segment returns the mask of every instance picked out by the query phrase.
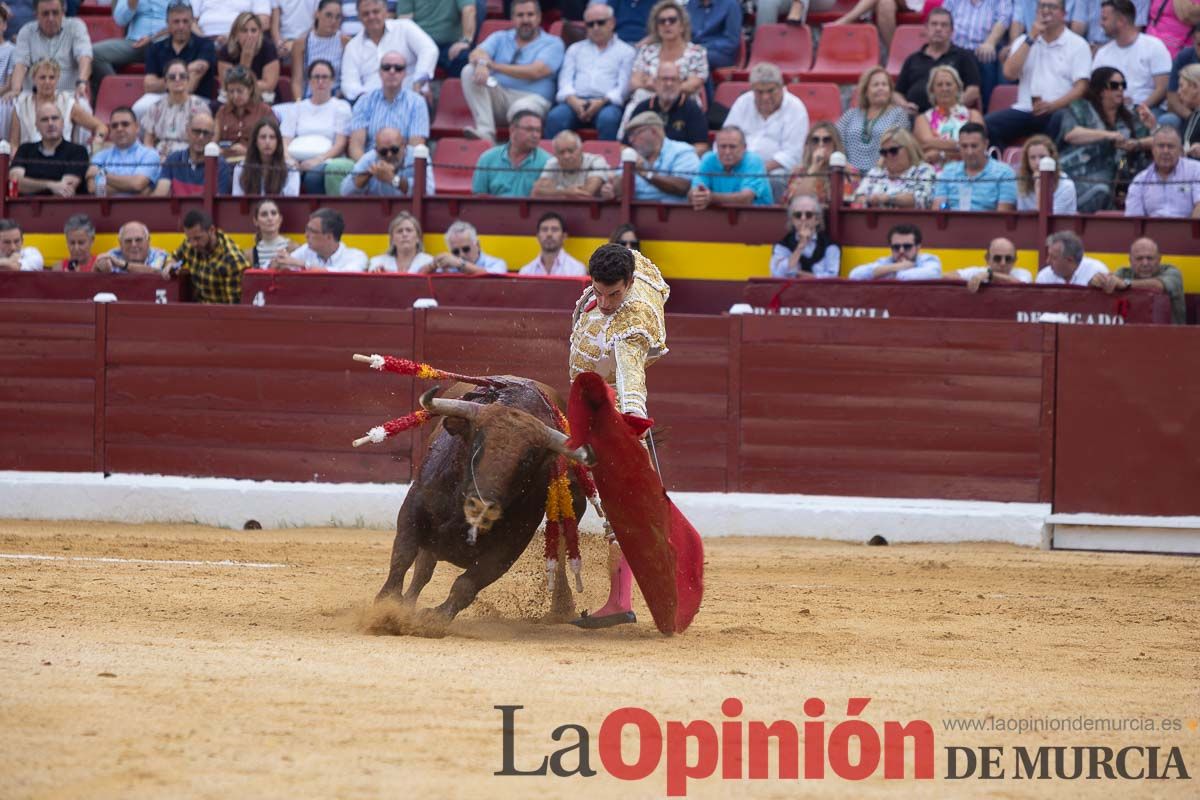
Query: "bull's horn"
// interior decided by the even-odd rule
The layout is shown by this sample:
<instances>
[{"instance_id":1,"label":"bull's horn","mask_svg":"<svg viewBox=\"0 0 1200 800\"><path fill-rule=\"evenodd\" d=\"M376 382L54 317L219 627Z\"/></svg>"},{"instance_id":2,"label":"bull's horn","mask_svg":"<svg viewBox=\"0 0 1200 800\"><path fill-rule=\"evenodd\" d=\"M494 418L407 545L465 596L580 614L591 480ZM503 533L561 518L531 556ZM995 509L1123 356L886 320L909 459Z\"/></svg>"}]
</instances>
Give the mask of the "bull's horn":
<instances>
[{"instance_id":1,"label":"bull's horn","mask_svg":"<svg viewBox=\"0 0 1200 800\"><path fill-rule=\"evenodd\" d=\"M424 393L420 399L421 406L426 410L434 414L445 416L460 417L473 422L476 418L480 404L468 401L441 398L434 396L441 390L441 386L435 386Z\"/></svg>"},{"instance_id":2,"label":"bull's horn","mask_svg":"<svg viewBox=\"0 0 1200 800\"><path fill-rule=\"evenodd\" d=\"M548 446L551 450L590 467L595 463L594 453L590 447L585 445L573 450L567 447L568 437L561 432L543 423L547 436Z\"/></svg>"}]
</instances>

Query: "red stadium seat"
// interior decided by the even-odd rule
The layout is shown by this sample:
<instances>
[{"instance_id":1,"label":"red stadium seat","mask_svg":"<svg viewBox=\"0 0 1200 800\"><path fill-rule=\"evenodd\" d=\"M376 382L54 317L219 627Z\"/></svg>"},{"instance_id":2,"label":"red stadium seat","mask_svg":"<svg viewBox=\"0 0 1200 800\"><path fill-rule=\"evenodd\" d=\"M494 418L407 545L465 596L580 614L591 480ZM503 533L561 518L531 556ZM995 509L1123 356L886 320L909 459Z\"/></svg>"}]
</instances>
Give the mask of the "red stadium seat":
<instances>
[{"instance_id":1,"label":"red stadium seat","mask_svg":"<svg viewBox=\"0 0 1200 800\"><path fill-rule=\"evenodd\" d=\"M807 25L824 25L834 21L850 11L855 4L855 0L837 0L835 6L827 11L811 11L807 14L806 21Z\"/></svg>"},{"instance_id":2,"label":"red stadium seat","mask_svg":"<svg viewBox=\"0 0 1200 800\"><path fill-rule=\"evenodd\" d=\"M504 19L504 13L503 0L487 0L486 7L487 10L486 15L488 19Z\"/></svg>"},{"instance_id":3,"label":"red stadium seat","mask_svg":"<svg viewBox=\"0 0 1200 800\"><path fill-rule=\"evenodd\" d=\"M769 62L779 67L786 81L798 79L812 67L813 56L812 31L806 26L795 26L783 24L769 24L758 29L750 56L745 68L736 72L734 78L740 80L747 80L751 69L758 63Z\"/></svg>"},{"instance_id":4,"label":"red stadium seat","mask_svg":"<svg viewBox=\"0 0 1200 800\"><path fill-rule=\"evenodd\" d=\"M448 138L438 141L432 157L436 194L470 194L474 167L480 157L491 145L484 141L458 138Z\"/></svg>"},{"instance_id":5,"label":"red stadium seat","mask_svg":"<svg viewBox=\"0 0 1200 800\"><path fill-rule=\"evenodd\" d=\"M93 16L106 16L111 18L112 8L112 1L106 5L102 5L96 0L83 0L79 8L78 13L80 17Z\"/></svg>"},{"instance_id":6,"label":"red stadium seat","mask_svg":"<svg viewBox=\"0 0 1200 800\"><path fill-rule=\"evenodd\" d=\"M102 79L96 100L95 111L96 116L103 122L107 123L113 109L122 106L131 106L144 94L143 87L143 77L134 75L111 75Z\"/></svg>"},{"instance_id":7,"label":"red stadium seat","mask_svg":"<svg viewBox=\"0 0 1200 800\"><path fill-rule=\"evenodd\" d=\"M619 168L621 164L621 152L623 147L620 142L609 140L593 140L584 142L583 147L583 152L597 154L603 156L609 165L615 168Z\"/></svg>"},{"instance_id":8,"label":"red stadium seat","mask_svg":"<svg viewBox=\"0 0 1200 800\"><path fill-rule=\"evenodd\" d=\"M510 19L488 19L484 21L479 33L478 40L481 44L489 36L497 31L506 30L514 27L515 23Z\"/></svg>"},{"instance_id":9,"label":"red stadium seat","mask_svg":"<svg viewBox=\"0 0 1200 800\"><path fill-rule=\"evenodd\" d=\"M746 92L751 90L751 84L746 81L728 81L717 86L714 93L714 101L730 109L736 99Z\"/></svg>"},{"instance_id":10,"label":"red stadium seat","mask_svg":"<svg viewBox=\"0 0 1200 800\"><path fill-rule=\"evenodd\" d=\"M899 25L895 33L889 51L889 56L886 68L894 81L898 76L907 57L921 48L925 44L926 34L924 26L916 25Z\"/></svg>"},{"instance_id":11,"label":"red stadium seat","mask_svg":"<svg viewBox=\"0 0 1200 800\"><path fill-rule=\"evenodd\" d=\"M564 20L562 19L557 19L547 28L547 32L551 35L557 36L561 38L563 34Z\"/></svg>"},{"instance_id":12,"label":"red stadium seat","mask_svg":"<svg viewBox=\"0 0 1200 800\"><path fill-rule=\"evenodd\" d=\"M80 19L85 25L92 44L110 39L123 39L126 31L110 16L84 16L80 15Z\"/></svg>"},{"instance_id":13,"label":"red stadium seat","mask_svg":"<svg viewBox=\"0 0 1200 800\"><path fill-rule=\"evenodd\" d=\"M1016 172L1019 168L1023 146L1009 146L1004 151L1002 157L1002 161L1012 167Z\"/></svg>"},{"instance_id":14,"label":"red stadium seat","mask_svg":"<svg viewBox=\"0 0 1200 800\"><path fill-rule=\"evenodd\" d=\"M877 29L872 25L851 24L824 28L814 64L811 71L805 73L804 79L815 81L830 81L838 83L855 83L863 72L879 64L880 52Z\"/></svg>"},{"instance_id":15,"label":"red stadium seat","mask_svg":"<svg viewBox=\"0 0 1200 800\"><path fill-rule=\"evenodd\" d=\"M474 120L463 94L461 80L452 78L442 83L435 116L431 124L431 136L436 139L447 137L461 137L465 129L474 125Z\"/></svg>"},{"instance_id":16,"label":"red stadium seat","mask_svg":"<svg viewBox=\"0 0 1200 800\"><path fill-rule=\"evenodd\" d=\"M539 142L539 147L553 157L555 156L555 152L552 139L541 139Z\"/></svg>"},{"instance_id":17,"label":"red stadium seat","mask_svg":"<svg viewBox=\"0 0 1200 800\"><path fill-rule=\"evenodd\" d=\"M990 97L988 108L989 113L1010 108L1016 103L1019 88L1017 84L1001 84L994 87Z\"/></svg>"},{"instance_id":18,"label":"red stadium seat","mask_svg":"<svg viewBox=\"0 0 1200 800\"><path fill-rule=\"evenodd\" d=\"M274 103L281 103L294 102L295 98L293 92L290 78L281 76L277 82Z\"/></svg>"},{"instance_id":19,"label":"red stadium seat","mask_svg":"<svg viewBox=\"0 0 1200 800\"><path fill-rule=\"evenodd\" d=\"M810 123L822 121L836 122L843 112L840 91L837 85L832 83L792 83L787 86L788 91L799 98L804 102L808 112Z\"/></svg>"}]
</instances>

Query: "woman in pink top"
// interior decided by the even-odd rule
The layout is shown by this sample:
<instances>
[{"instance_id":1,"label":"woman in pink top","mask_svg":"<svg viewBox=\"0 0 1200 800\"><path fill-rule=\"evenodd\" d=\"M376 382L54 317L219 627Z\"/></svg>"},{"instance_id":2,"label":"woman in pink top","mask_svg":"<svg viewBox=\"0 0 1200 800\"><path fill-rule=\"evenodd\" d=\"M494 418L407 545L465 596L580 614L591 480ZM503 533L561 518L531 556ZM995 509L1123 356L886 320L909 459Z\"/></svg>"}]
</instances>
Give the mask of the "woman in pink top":
<instances>
[{"instance_id":1,"label":"woman in pink top","mask_svg":"<svg viewBox=\"0 0 1200 800\"><path fill-rule=\"evenodd\" d=\"M1164 41L1173 59L1188 44L1192 28L1196 24L1200 24L1200 0L1151 0L1148 17L1148 24L1144 32Z\"/></svg>"}]
</instances>

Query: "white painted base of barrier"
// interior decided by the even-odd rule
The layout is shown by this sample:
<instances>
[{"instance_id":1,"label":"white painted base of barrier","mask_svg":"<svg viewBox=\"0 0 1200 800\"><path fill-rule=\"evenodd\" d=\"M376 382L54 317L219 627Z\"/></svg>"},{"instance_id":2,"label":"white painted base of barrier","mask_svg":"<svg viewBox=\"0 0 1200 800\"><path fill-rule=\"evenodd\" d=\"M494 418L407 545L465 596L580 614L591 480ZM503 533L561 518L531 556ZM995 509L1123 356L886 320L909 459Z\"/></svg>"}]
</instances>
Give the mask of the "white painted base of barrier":
<instances>
[{"instance_id":1,"label":"white painted base of barrier","mask_svg":"<svg viewBox=\"0 0 1200 800\"><path fill-rule=\"evenodd\" d=\"M0 471L0 513L6 518L52 520L90 520L135 523L192 523L239 529L252 519L266 529L322 526L391 529L409 485L301 483L120 474L27 472ZM894 543L988 541L1046 548L1045 521L1050 512L1049 504L1041 504L734 493L678 493L671 498L704 536L787 536L864 542L877 534ZM580 527L586 532L600 533L595 514L587 514Z\"/></svg>"},{"instance_id":2,"label":"white painted base of barrier","mask_svg":"<svg viewBox=\"0 0 1200 800\"><path fill-rule=\"evenodd\" d=\"M1087 514L1056 514L1049 517L1047 522L1051 532L1052 548L1059 550L1094 550L1200 555L1200 517L1158 517Z\"/></svg>"}]
</instances>

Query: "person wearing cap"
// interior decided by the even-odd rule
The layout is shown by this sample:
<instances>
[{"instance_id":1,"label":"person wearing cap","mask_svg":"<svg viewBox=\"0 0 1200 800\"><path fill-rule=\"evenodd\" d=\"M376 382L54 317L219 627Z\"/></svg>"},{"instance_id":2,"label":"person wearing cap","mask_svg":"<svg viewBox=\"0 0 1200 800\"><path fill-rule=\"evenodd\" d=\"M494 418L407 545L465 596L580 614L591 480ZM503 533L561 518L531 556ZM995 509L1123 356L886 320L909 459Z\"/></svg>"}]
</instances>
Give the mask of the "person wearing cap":
<instances>
[{"instance_id":1,"label":"person wearing cap","mask_svg":"<svg viewBox=\"0 0 1200 800\"><path fill-rule=\"evenodd\" d=\"M627 140L636 153L634 199L642 201L682 203L686 200L693 178L698 171L699 161L693 147L685 143L666 138L664 122L659 114L648 110L634 116L626 126Z\"/></svg>"},{"instance_id":2,"label":"person wearing cap","mask_svg":"<svg viewBox=\"0 0 1200 800\"><path fill-rule=\"evenodd\" d=\"M550 158L549 154L539 146L542 132L542 120L538 114L528 109L520 109L511 116L508 143L495 146L484 152L477 162L472 182L472 193L511 197L528 197Z\"/></svg>"}]
</instances>

